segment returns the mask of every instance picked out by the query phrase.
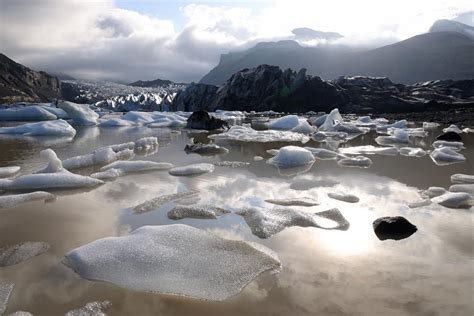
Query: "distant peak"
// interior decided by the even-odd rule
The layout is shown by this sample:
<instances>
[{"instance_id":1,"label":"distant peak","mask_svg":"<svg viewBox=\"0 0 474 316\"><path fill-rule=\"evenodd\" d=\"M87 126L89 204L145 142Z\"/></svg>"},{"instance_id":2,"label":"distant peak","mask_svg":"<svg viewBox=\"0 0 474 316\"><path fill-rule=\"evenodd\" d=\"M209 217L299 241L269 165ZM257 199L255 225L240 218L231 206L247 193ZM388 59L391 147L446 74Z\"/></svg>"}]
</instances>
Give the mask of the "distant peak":
<instances>
[{"instance_id":1,"label":"distant peak","mask_svg":"<svg viewBox=\"0 0 474 316\"><path fill-rule=\"evenodd\" d=\"M455 32L463 34L467 36L472 39L474 39L474 27L468 25L460 22L445 19L441 19L436 21L435 22L431 27L429 30L430 33L447 32Z\"/></svg>"}]
</instances>

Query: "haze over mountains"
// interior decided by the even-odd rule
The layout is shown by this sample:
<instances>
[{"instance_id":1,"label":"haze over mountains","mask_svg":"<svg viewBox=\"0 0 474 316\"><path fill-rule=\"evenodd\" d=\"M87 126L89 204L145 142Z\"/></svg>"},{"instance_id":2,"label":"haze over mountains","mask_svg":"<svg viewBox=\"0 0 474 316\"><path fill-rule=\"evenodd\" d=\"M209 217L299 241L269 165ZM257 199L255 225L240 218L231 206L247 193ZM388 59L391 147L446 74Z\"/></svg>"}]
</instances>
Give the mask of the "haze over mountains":
<instances>
[{"instance_id":1,"label":"haze over mountains","mask_svg":"<svg viewBox=\"0 0 474 316\"><path fill-rule=\"evenodd\" d=\"M473 27L462 23L448 20L436 21L428 33L418 35L397 43L370 50L359 49L348 46L328 43L318 45L314 47L305 47L292 40L288 40L276 42L262 42L247 50L240 52L235 52L222 55L219 64L201 79L200 83L220 85L234 73L242 69L255 67L261 64L270 64L285 68L299 69L306 68L309 74L317 75L325 79L332 79L342 75L385 76L396 82L408 84L423 81L441 79L463 79L474 78L474 52ZM299 29L296 34L318 37L319 34L320 39L335 39L341 34L315 31L305 29Z\"/></svg>"}]
</instances>

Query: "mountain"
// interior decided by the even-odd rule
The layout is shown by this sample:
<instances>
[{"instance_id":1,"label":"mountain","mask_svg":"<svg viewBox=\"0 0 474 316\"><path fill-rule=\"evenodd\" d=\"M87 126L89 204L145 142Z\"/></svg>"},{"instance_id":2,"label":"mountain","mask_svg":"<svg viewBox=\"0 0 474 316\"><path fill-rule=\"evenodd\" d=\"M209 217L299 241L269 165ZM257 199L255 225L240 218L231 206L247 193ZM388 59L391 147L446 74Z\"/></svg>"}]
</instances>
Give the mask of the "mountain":
<instances>
[{"instance_id":1,"label":"mountain","mask_svg":"<svg viewBox=\"0 0 474 316\"><path fill-rule=\"evenodd\" d=\"M430 33L441 32L455 32L463 34L469 37L469 38L474 39L474 27L466 24L455 21L443 19L442 20L438 20L433 24L429 30Z\"/></svg>"},{"instance_id":2,"label":"mountain","mask_svg":"<svg viewBox=\"0 0 474 316\"><path fill-rule=\"evenodd\" d=\"M442 79L465 79L474 78L474 40L467 35L469 26L456 22L444 24L436 23L432 26L436 30L443 29L438 25L462 26L462 31L458 32L448 31L435 31L415 36L397 43L370 50L362 50L340 45L330 44L319 45L314 47L303 47L295 41L263 42L245 51L222 55L219 64L201 79L200 83L219 85L223 84L233 73L245 68L252 68L262 64L276 65L282 68L291 68L295 69L306 68L309 74L317 75L325 79L331 79L343 75L380 76L390 77L394 81L408 84L415 82Z\"/></svg>"},{"instance_id":3,"label":"mountain","mask_svg":"<svg viewBox=\"0 0 474 316\"><path fill-rule=\"evenodd\" d=\"M0 54L0 104L4 103L25 102L45 102L60 97L60 83L59 79L46 73L46 72L32 70L14 61L2 54Z\"/></svg>"},{"instance_id":4,"label":"mountain","mask_svg":"<svg viewBox=\"0 0 474 316\"><path fill-rule=\"evenodd\" d=\"M141 80L128 84L129 86L144 87L155 87L153 88L160 87L166 87L174 85L185 85L181 83L176 83L170 80L156 79L157 80L147 81L143 81Z\"/></svg>"},{"instance_id":5,"label":"mountain","mask_svg":"<svg viewBox=\"0 0 474 316\"><path fill-rule=\"evenodd\" d=\"M258 67L240 70L234 74L220 87L204 84L198 84L190 85L178 93L173 101L171 109L177 111L195 111L202 110L213 111L217 109L226 110L257 111L271 110L281 112L301 113L311 111L328 111L336 107L347 113L400 113L444 110L460 108L474 108L474 80L437 80L409 85L397 84L385 77L342 76L332 81L326 81L317 76L306 75L306 69L302 69L297 72L290 69L283 70L276 66L266 65L259 65Z\"/></svg>"}]
</instances>

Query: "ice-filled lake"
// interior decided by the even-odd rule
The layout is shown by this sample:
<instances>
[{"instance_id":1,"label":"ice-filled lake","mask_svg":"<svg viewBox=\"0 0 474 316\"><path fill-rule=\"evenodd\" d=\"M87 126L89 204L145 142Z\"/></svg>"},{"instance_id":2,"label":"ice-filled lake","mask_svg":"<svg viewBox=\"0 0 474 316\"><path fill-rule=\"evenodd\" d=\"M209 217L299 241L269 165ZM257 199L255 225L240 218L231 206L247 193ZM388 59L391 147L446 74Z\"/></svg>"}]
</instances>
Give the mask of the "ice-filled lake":
<instances>
[{"instance_id":1,"label":"ice-filled lake","mask_svg":"<svg viewBox=\"0 0 474 316\"><path fill-rule=\"evenodd\" d=\"M39 152L50 147L63 162L70 157L89 154L102 147L136 141L144 137L156 137L160 147L136 151L130 161L139 160L173 164L146 164L147 169L135 173L140 164L115 164L118 174L98 174L106 183L85 188L43 190L15 189L9 181L2 196L39 191L52 192L56 197L41 196L35 200L0 209L0 248L27 242L42 242L22 246L25 261L0 254L0 315L3 306L6 315L18 311L27 311L35 315L61 315L96 301L85 309L100 311L101 303L111 315L474 315L474 229L472 200L463 207L444 207L457 202L436 200L439 188L420 194L431 187L451 188L453 174L474 174L474 133L461 133L464 149L454 148L453 152L463 154L465 161L449 164L436 164L426 151L433 151L433 142L446 126L426 128L424 137L421 123L413 123L407 135L386 134L372 130L345 142L334 138L323 142L310 139L304 144L298 140L256 142L241 130L233 129L233 134L227 137L187 129L138 126L75 126L76 136L53 137L0 135L0 167L15 166L22 167L11 179L43 169L48 165L47 155ZM380 240L374 233L373 222L383 216L402 216L418 228L414 234L401 240ZM216 148L208 156L184 151L185 146L194 142L213 143L226 148L229 152ZM70 170L76 174L87 176L107 170L101 164ZM452 190L470 191L474 187L468 183ZM293 147L272 151L288 145L313 148L304 151ZM129 234L142 226L177 225L188 226L148 227ZM0 124L14 126L16 121Z\"/></svg>"}]
</instances>

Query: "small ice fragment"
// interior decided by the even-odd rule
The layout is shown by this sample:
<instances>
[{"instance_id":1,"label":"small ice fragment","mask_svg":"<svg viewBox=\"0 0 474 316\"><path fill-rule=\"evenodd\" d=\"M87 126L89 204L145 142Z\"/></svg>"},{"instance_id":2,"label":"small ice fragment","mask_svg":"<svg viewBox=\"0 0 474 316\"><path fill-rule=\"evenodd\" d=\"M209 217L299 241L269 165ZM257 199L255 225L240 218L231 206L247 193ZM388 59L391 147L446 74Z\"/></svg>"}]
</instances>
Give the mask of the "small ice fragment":
<instances>
[{"instance_id":1,"label":"small ice fragment","mask_svg":"<svg viewBox=\"0 0 474 316\"><path fill-rule=\"evenodd\" d=\"M35 192L27 193L23 194L11 195L0 195L0 209L5 208L10 208L22 203L39 200L54 200L56 196L48 192L38 191Z\"/></svg>"},{"instance_id":2,"label":"small ice fragment","mask_svg":"<svg viewBox=\"0 0 474 316\"><path fill-rule=\"evenodd\" d=\"M0 248L0 267L5 267L14 265L22 262L44 253L50 249L50 245L44 242L23 242L12 246Z\"/></svg>"},{"instance_id":3,"label":"small ice fragment","mask_svg":"<svg viewBox=\"0 0 474 316\"><path fill-rule=\"evenodd\" d=\"M235 168L244 167L250 164L249 162L239 161L221 161L213 163L215 166L224 167Z\"/></svg>"},{"instance_id":4,"label":"small ice fragment","mask_svg":"<svg viewBox=\"0 0 474 316\"><path fill-rule=\"evenodd\" d=\"M68 101L64 101L60 103L59 102L58 107L65 111L72 120L74 125L86 125L84 126L93 125L97 125L99 116L95 111L91 110L87 104L78 104Z\"/></svg>"},{"instance_id":5,"label":"small ice fragment","mask_svg":"<svg viewBox=\"0 0 474 316\"><path fill-rule=\"evenodd\" d=\"M415 202L413 202L409 203L408 206L410 208L416 208L424 206L427 206L431 204L432 203L430 199L428 199L430 198Z\"/></svg>"},{"instance_id":6,"label":"small ice fragment","mask_svg":"<svg viewBox=\"0 0 474 316\"><path fill-rule=\"evenodd\" d=\"M364 154L377 154L381 155L394 156L398 155L399 151L397 148L393 147L378 147L370 145L367 145L363 146L347 147L341 148L340 147L339 152L343 154L353 154L357 155Z\"/></svg>"},{"instance_id":7,"label":"small ice fragment","mask_svg":"<svg viewBox=\"0 0 474 316\"><path fill-rule=\"evenodd\" d=\"M95 178L101 180L113 180L123 175L124 174L121 169L118 169L112 168L105 171L102 171L91 174L90 177Z\"/></svg>"},{"instance_id":8,"label":"small ice fragment","mask_svg":"<svg viewBox=\"0 0 474 316\"><path fill-rule=\"evenodd\" d=\"M372 161L370 158L362 156L357 156L355 157L346 157L341 159L337 161L337 164L344 167L352 167L367 168L371 166L372 165Z\"/></svg>"},{"instance_id":9,"label":"small ice fragment","mask_svg":"<svg viewBox=\"0 0 474 316\"><path fill-rule=\"evenodd\" d=\"M262 245L257 246L243 241L223 239L209 232L185 225L142 226L127 236L103 238L75 249L66 255L67 265L84 278L108 282L130 290L145 291L184 296L213 301L221 301L236 295L249 283L265 271L278 271L282 268L279 259Z\"/></svg>"},{"instance_id":10,"label":"small ice fragment","mask_svg":"<svg viewBox=\"0 0 474 316\"><path fill-rule=\"evenodd\" d=\"M97 301L95 302L90 302L85 305L85 306L78 309L72 310L66 313L65 316L104 316L106 315L105 310L106 310L112 306L112 304L108 301Z\"/></svg>"},{"instance_id":11,"label":"small ice fragment","mask_svg":"<svg viewBox=\"0 0 474 316\"><path fill-rule=\"evenodd\" d=\"M462 130L456 125L453 124L448 127L443 129L444 134L445 133L449 132L453 132L459 134L463 133L462 132Z\"/></svg>"},{"instance_id":12,"label":"small ice fragment","mask_svg":"<svg viewBox=\"0 0 474 316\"><path fill-rule=\"evenodd\" d=\"M103 120L99 123L99 126L104 127L121 127L132 126L136 125L132 122L127 120L125 120L118 118L109 118L111 119Z\"/></svg>"},{"instance_id":13,"label":"small ice fragment","mask_svg":"<svg viewBox=\"0 0 474 316\"><path fill-rule=\"evenodd\" d=\"M356 196L355 195L341 192L332 192L327 194L330 198L346 202L351 203L355 203L359 202L359 198Z\"/></svg>"},{"instance_id":14,"label":"small ice fragment","mask_svg":"<svg viewBox=\"0 0 474 316\"><path fill-rule=\"evenodd\" d=\"M2 178L9 177L14 175L20 171L20 167L18 166L10 166L8 167L0 167L0 178Z\"/></svg>"},{"instance_id":15,"label":"small ice fragment","mask_svg":"<svg viewBox=\"0 0 474 316\"><path fill-rule=\"evenodd\" d=\"M273 156L277 155L279 151L278 149L270 149L265 151L267 152L267 153Z\"/></svg>"},{"instance_id":16,"label":"small ice fragment","mask_svg":"<svg viewBox=\"0 0 474 316\"><path fill-rule=\"evenodd\" d=\"M230 213L228 210L221 208L209 205L194 205L192 206L178 205L167 212L167 217L174 220L177 220L185 218L206 219L217 219L219 216Z\"/></svg>"},{"instance_id":17,"label":"small ice fragment","mask_svg":"<svg viewBox=\"0 0 474 316\"><path fill-rule=\"evenodd\" d=\"M449 189L450 192L463 192L468 193L474 196L474 184L453 184L455 185L451 185Z\"/></svg>"},{"instance_id":18,"label":"small ice fragment","mask_svg":"<svg viewBox=\"0 0 474 316\"><path fill-rule=\"evenodd\" d=\"M460 174L455 174L451 176L451 182L453 183L457 183L461 184L465 183L468 184L470 183L474 184L474 175Z\"/></svg>"},{"instance_id":19,"label":"small ice fragment","mask_svg":"<svg viewBox=\"0 0 474 316\"><path fill-rule=\"evenodd\" d=\"M116 161L101 168L100 171L106 171L110 169L118 169L124 174L133 172L152 171L168 170L173 168L173 164L161 162L145 161L141 161L137 160L135 161Z\"/></svg>"},{"instance_id":20,"label":"small ice fragment","mask_svg":"<svg viewBox=\"0 0 474 316\"><path fill-rule=\"evenodd\" d=\"M186 166L171 168L173 169L169 170L169 174L175 176L188 176L199 175L211 172L213 172L215 168L213 164L205 163L198 163L196 164L191 164Z\"/></svg>"},{"instance_id":21,"label":"small ice fragment","mask_svg":"<svg viewBox=\"0 0 474 316\"><path fill-rule=\"evenodd\" d=\"M474 133L474 128L469 128L467 127L463 129L462 132L465 133Z\"/></svg>"},{"instance_id":22,"label":"small ice fragment","mask_svg":"<svg viewBox=\"0 0 474 316\"><path fill-rule=\"evenodd\" d=\"M446 165L463 162L467 159L463 155L448 147L439 147L441 148L437 148L431 152L430 156L434 163L441 166Z\"/></svg>"},{"instance_id":23,"label":"small ice fragment","mask_svg":"<svg viewBox=\"0 0 474 316\"><path fill-rule=\"evenodd\" d=\"M403 147L401 148L400 149L400 154L404 156L417 157L422 157L426 155L427 154L426 151L421 148L411 147Z\"/></svg>"},{"instance_id":24,"label":"small ice fragment","mask_svg":"<svg viewBox=\"0 0 474 316\"><path fill-rule=\"evenodd\" d=\"M253 159L255 161L260 161L264 159L263 157L259 156L254 156Z\"/></svg>"},{"instance_id":25,"label":"small ice fragment","mask_svg":"<svg viewBox=\"0 0 474 316\"><path fill-rule=\"evenodd\" d=\"M173 202L177 203L185 199L193 198L194 197L198 197L198 191L188 191L172 194L162 195L146 201L132 208L135 213L141 213L151 211L151 210L160 208L164 204L169 202Z\"/></svg>"},{"instance_id":26,"label":"small ice fragment","mask_svg":"<svg viewBox=\"0 0 474 316\"><path fill-rule=\"evenodd\" d=\"M277 155L269 159L268 162L273 165L280 169L291 168L302 166L312 165L315 161L312 153L308 150L300 147L294 146L285 146L278 151Z\"/></svg>"},{"instance_id":27,"label":"small ice fragment","mask_svg":"<svg viewBox=\"0 0 474 316\"><path fill-rule=\"evenodd\" d=\"M379 136L374 140L380 145L401 144L408 143L409 141L409 136L408 134L405 130L401 129L396 129L393 131L393 135L387 136Z\"/></svg>"},{"instance_id":28,"label":"small ice fragment","mask_svg":"<svg viewBox=\"0 0 474 316\"><path fill-rule=\"evenodd\" d=\"M1 314L2 316L6 309L8 301L12 291L15 285L13 283L6 281L0 280L0 316Z\"/></svg>"},{"instance_id":29,"label":"small ice fragment","mask_svg":"<svg viewBox=\"0 0 474 316\"><path fill-rule=\"evenodd\" d=\"M306 197L298 197L296 198L276 199L266 199L265 202L277 205L286 206L306 206L306 207L319 205L320 204L318 200L312 198Z\"/></svg>"},{"instance_id":30,"label":"small ice fragment","mask_svg":"<svg viewBox=\"0 0 474 316\"><path fill-rule=\"evenodd\" d=\"M421 192L421 195L425 197L431 198L439 196L444 194L448 191L442 187L438 187L432 186L434 187L429 187L428 189Z\"/></svg>"},{"instance_id":31,"label":"small ice fragment","mask_svg":"<svg viewBox=\"0 0 474 316\"><path fill-rule=\"evenodd\" d=\"M66 121L59 119L60 120L49 121L45 121L33 123L28 123L21 125L10 127L0 127L0 134L20 134L26 136L73 136L76 134L76 130L70 125Z\"/></svg>"},{"instance_id":32,"label":"small ice fragment","mask_svg":"<svg viewBox=\"0 0 474 316\"><path fill-rule=\"evenodd\" d=\"M274 120L269 123L268 126L269 129L278 130L291 130L297 126L300 122L300 121L297 115L288 115Z\"/></svg>"},{"instance_id":33,"label":"small ice fragment","mask_svg":"<svg viewBox=\"0 0 474 316\"><path fill-rule=\"evenodd\" d=\"M62 162L64 168L70 170L100 165L105 165L118 160L129 159L133 158L134 154L134 151L129 149L125 149L121 151L115 152L112 147L104 147L96 150L91 154L82 155L73 157L66 159Z\"/></svg>"},{"instance_id":34,"label":"small ice fragment","mask_svg":"<svg viewBox=\"0 0 474 316\"><path fill-rule=\"evenodd\" d=\"M449 192L431 199L433 203L437 203L445 207L450 208L464 208L472 206L474 203L473 197L469 194L464 192Z\"/></svg>"},{"instance_id":35,"label":"small ice fragment","mask_svg":"<svg viewBox=\"0 0 474 316\"><path fill-rule=\"evenodd\" d=\"M437 141L436 141L431 145L435 148L448 147L453 150L458 151L465 148L463 143L461 142L449 141L439 140Z\"/></svg>"}]
</instances>

